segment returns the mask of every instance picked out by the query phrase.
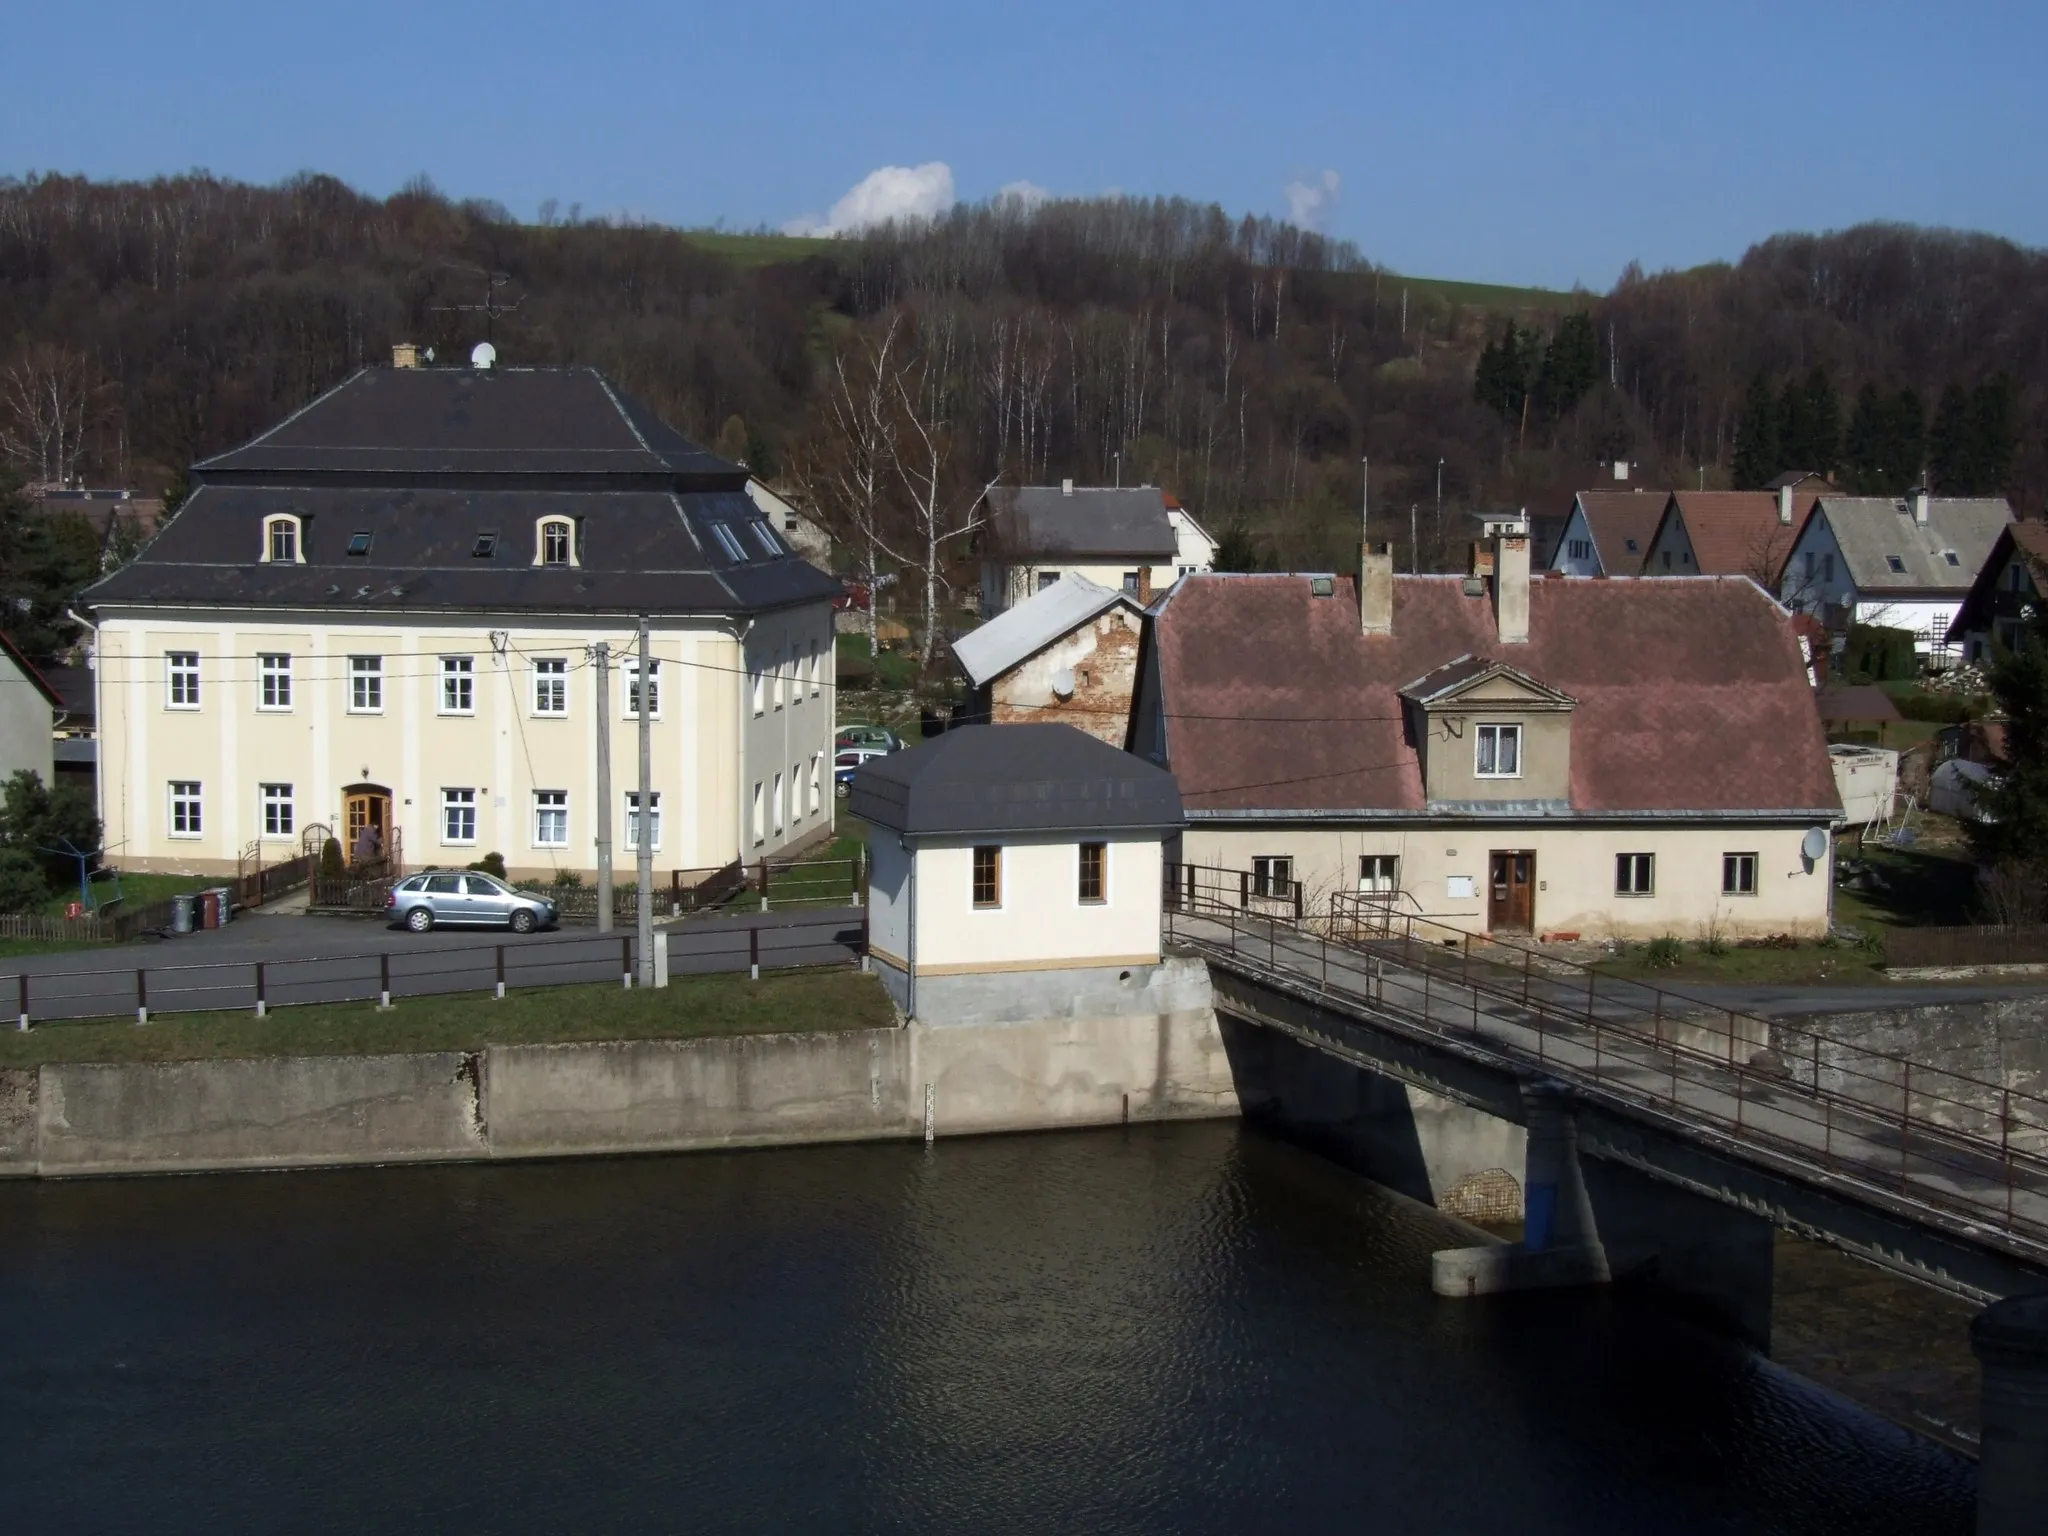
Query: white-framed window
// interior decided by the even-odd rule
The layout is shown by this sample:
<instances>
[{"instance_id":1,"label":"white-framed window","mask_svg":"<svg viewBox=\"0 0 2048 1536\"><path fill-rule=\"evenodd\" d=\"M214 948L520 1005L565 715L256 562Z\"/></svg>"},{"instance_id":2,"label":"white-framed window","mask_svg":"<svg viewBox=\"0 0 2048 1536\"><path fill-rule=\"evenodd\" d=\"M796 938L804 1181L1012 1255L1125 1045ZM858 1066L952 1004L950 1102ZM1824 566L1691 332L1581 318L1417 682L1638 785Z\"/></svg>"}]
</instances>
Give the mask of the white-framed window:
<instances>
[{"instance_id":1,"label":"white-framed window","mask_svg":"<svg viewBox=\"0 0 2048 1536\"><path fill-rule=\"evenodd\" d=\"M572 566L578 564L573 522L569 518L549 517L540 520L537 526L535 564L546 566Z\"/></svg>"},{"instance_id":2,"label":"white-framed window","mask_svg":"<svg viewBox=\"0 0 2048 1536\"><path fill-rule=\"evenodd\" d=\"M441 660L441 679L440 714L467 715L474 713L474 677L473 658L468 656L442 656Z\"/></svg>"},{"instance_id":3,"label":"white-framed window","mask_svg":"<svg viewBox=\"0 0 2048 1536\"><path fill-rule=\"evenodd\" d=\"M192 651L168 651L166 655L167 677L166 708L182 710L196 710L201 706L199 653Z\"/></svg>"},{"instance_id":4,"label":"white-framed window","mask_svg":"<svg viewBox=\"0 0 2048 1536\"><path fill-rule=\"evenodd\" d=\"M1522 727L1518 724L1480 724L1476 730L1476 752L1475 775L1482 778L1496 778L1519 777L1521 772Z\"/></svg>"},{"instance_id":5,"label":"white-framed window","mask_svg":"<svg viewBox=\"0 0 2048 1536\"><path fill-rule=\"evenodd\" d=\"M287 838L295 835L296 827L293 785L287 783L264 783L259 786L262 815L262 836L269 838Z\"/></svg>"},{"instance_id":6,"label":"white-framed window","mask_svg":"<svg viewBox=\"0 0 2048 1536\"><path fill-rule=\"evenodd\" d=\"M181 838L199 838L203 832L202 786L200 781L170 781L168 786L169 804L169 836Z\"/></svg>"},{"instance_id":7,"label":"white-framed window","mask_svg":"<svg viewBox=\"0 0 2048 1536\"><path fill-rule=\"evenodd\" d=\"M567 683L568 665L566 657L542 657L534 660L533 683L533 712L536 716L563 717L569 713Z\"/></svg>"},{"instance_id":8,"label":"white-framed window","mask_svg":"<svg viewBox=\"0 0 2048 1536\"><path fill-rule=\"evenodd\" d=\"M1368 854L1360 856L1358 886L1359 893L1382 895L1394 893L1399 889L1399 855Z\"/></svg>"},{"instance_id":9,"label":"white-framed window","mask_svg":"<svg viewBox=\"0 0 2048 1536\"><path fill-rule=\"evenodd\" d=\"M810 814L816 815L820 812L822 804L822 753L814 753L810 762L808 781L808 801Z\"/></svg>"},{"instance_id":10,"label":"white-framed window","mask_svg":"<svg viewBox=\"0 0 2048 1536\"><path fill-rule=\"evenodd\" d=\"M773 708L778 711L783 709L785 701L785 678L782 655L778 652L769 664Z\"/></svg>"},{"instance_id":11,"label":"white-framed window","mask_svg":"<svg viewBox=\"0 0 2048 1536\"><path fill-rule=\"evenodd\" d=\"M1616 875L1615 890L1618 895L1647 896L1654 894L1655 855L1646 853L1624 853L1616 855Z\"/></svg>"},{"instance_id":12,"label":"white-framed window","mask_svg":"<svg viewBox=\"0 0 2048 1536\"><path fill-rule=\"evenodd\" d=\"M443 844L462 845L474 844L476 840L477 794L475 788L442 788L442 840Z\"/></svg>"},{"instance_id":13,"label":"white-framed window","mask_svg":"<svg viewBox=\"0 0 2048 1536\"><path fill-rule=\"evenodd\" d=\"M1722 871L1722 894L1749 896L1757 895L1757 872L1758 856L1754 853L1724 853Z\"/></svg>"},{"instance_id":14,"label":"white-framed window","mask_svg":"<svg viewBox=\"0 0 2048 1536\"><path fill-rule=\"evenodd\" d=\"M260 681L259 708L263 710L286 711L292 709L292 659L289 653L259 653L259 671Z\"/></svg>"},{"instance_id":15,"label":"white-framed window","mask_svg":"<svg viewBox=\"0 0 2048 1536\"><path fill-rule=\"evenodd\" d=\"M751 675L752 709L754 715L759 716L765 714L765 679L762 670L756 669Z\"/></svg>"},{"instance_id":16,"label":"white-framed window","mask_svg":"<svg viewBox=\"0 0 2048 1536\"><path fill-rule=\"evenodd\" d=\"M303 556L300 519L293 514L273 515L265 520L263 563L303 563Z\"/></svg>"},{"instance_id":17,"label":"white-framed window","mask_svg":"<svg viewBox=\"0 0 2048 1536\"><path fill-rule=\"evenodd\" d=\"M568 794L566 790L536 790L534 794L535 814L535 845L541 847L565 847L568 843Z\"/></svg>"},{"instance_id":18,"label":"white-framed window","mask_svg":"<svg viewBox=\"0 0 2048 1536\"><path fill-rule=\"evenodd\" d=\"M1252 860L1251 893L1256 896L1285 898L1291 894L1293 885L1291 856L1254 856Z\"/></svg>"},{"instance_id":19,"label":"white-framed window","mask_svg":"<svg viewBox=\"0 0 2048 1536\"><path fill-rule=\"evenodd\" d=\"M639 796L637 791L626 791L624 796L626 816L625 845L627 852L639 851L640 822ZM660 851L662 843L662 829L661 792L650 790L648 799L649 845L650 851Z\"/></svg>"},{"instance_id":20,"label":"white-framed window","mask_svg":"<svg viewBox=\"0 0 2048 1536\"><path fill-rule=\"evenodd\" d=\"M765 804L763 784L758 781L753 787L751 806L751 827L753 843L758 846L765 842L764 829Z\"/></svg>"},{"instance_id":21,"label":"white-framed window","mask_svg":"<svg viewBox=\"0 0 2048 1536\"><path fill-rule=\"evenodd\" d=\"M621 677L623 688L623 714L626 719L637 719L641 708L639 662L637 654L624 659L621 669ZM652 718L660 719L662 712L662 685L661 662L658 658L649 658L647 683L647 713Z\"/></svg>"},{"instance_id":22,"label":"white-framed window","mask_svg":"<svg viewBox=\"0 0 2048 1536\"><path fill-rule=\"evenodd\" d=\"M773 788L773 802L774 830L778 836L784 831L785 824L784 789L784 775L779 771L774 775Z\"/></svg>"},{"instance_id":23,"label":"white-framed window","mask_svg":"<svg viewBox=\"0 0 2048 1536\"><path fill-rule=\"evenodd\" d=\"M821 647L818 640L814 639L810 643L810 692L813 697L818 696L821 690L821 676L822 668Z\"/></svg>"},{"instance_id":24,"label":"white-framed window","mask_svg":"<svg viewBox=\"0 0 2048 1536\"><path fill-rule=\"evenodd\" d=\"M348 710L352 713L381 713L384 709L382 687L382 656L351 655L349 659L350 692Z\"/></svg>"}]
</instances>

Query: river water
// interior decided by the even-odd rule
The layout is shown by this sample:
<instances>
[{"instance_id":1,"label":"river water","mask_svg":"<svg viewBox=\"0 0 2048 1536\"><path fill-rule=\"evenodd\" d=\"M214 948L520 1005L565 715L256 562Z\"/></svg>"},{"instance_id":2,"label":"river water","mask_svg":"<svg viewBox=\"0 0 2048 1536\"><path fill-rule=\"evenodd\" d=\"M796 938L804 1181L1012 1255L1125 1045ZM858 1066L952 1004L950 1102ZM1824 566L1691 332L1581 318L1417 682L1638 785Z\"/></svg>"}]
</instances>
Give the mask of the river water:
<instances>
[{"instance_id":1,"label":"river water","mask_svg":"<svg viewBox=\"0 0 2048 1536\"><path fill-rule=\"evenodd\" d=\"M1438 1218L1233 1122L1097 1132L499 1167L441 1167L0 1186L0 1528L28 1533L785 1531L966 1532L1966 1532L1975 1477L1968 1463L1627 1295L1590 1292L1463 1303L1428 1294L1428 1253L1447 1239Z\"/></svg>"}]
</instances>

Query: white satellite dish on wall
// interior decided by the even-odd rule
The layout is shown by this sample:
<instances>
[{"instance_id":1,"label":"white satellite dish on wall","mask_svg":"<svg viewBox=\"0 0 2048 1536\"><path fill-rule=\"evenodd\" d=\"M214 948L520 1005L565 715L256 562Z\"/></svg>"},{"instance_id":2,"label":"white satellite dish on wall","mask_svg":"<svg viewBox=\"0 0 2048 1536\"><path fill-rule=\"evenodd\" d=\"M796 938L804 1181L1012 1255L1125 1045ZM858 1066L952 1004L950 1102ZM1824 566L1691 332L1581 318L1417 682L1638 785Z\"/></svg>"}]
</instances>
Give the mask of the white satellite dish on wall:
<instances>
[{"instance_id":1,"label":"white satellite dish on wall","mask_svg":"<svg viewBox=\"0 0 2048 1536\"><path fill-rule=\"evenodd\" d=\"M1076 685L1075 673L1070 667L1056 673L1052 680L1051 687L1056 697L1063 701L1073 698Z\"/></svg>"},{"instance_id":2,"label":"white satellite dish on wall","mask_svg":"<svg viewBox=\"0 0 2048 1536\"><path fill-rule=\"evenodd\" d=\"M1819 827L1811 827L1804 835L1801 850L1804 857L1810 862L1818 864L1826 855L1830 845L1829 833L1824 829Z\"/></svg>"},{"instance_id":3,"label":"white satellite dish on wall","mask_svg":"<svg viewBox=\"0 0 2048 1536\"><path fill-rule=\"evenodd\" d=\"M490 370L494 365L497 358L496 348L489 342L481 342L473 348L470 359L472 367L481 370Z\"/></svg>"}]
</instances>

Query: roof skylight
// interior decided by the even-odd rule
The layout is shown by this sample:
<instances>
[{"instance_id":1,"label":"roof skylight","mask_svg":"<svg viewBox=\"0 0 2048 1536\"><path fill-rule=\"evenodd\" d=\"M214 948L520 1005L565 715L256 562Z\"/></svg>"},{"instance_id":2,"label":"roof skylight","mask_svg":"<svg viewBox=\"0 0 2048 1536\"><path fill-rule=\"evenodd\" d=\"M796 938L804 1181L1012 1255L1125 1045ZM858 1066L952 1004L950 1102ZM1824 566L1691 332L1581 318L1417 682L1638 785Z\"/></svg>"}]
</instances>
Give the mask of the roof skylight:
<instances>
[{"instance_id":1,"label":"roof skylight","mask_svg":"<svg viewBox=\"0 0 2048 1536\"><path fill-rule=\"evenodd\" d=\"M747 558L744 550L730 526L724 523L715 523L710 525L714 537L728 556L736 562L744 562Z\"/></svg>"},{"instance_id":2,"label":"roof skylight","mask_svg":"<svg viewBox=\"0 0 2048 1536\"><path fill-rule=\"evenodd\" d=\"M490 559L494 554L498 536L495 531L484 531L476 536L471 552L473 558Z\"/></svg>"},{"instance_id":3,"label":"roof skylight","mask_svg":"<svg viewBox=\"0 0 2048 1536\"><path fill-rule=\"evenodd\" d=\"M373 536L372 531L358 530L353 532L346 547L346 553L350 556L365 556L370 552Z\"/></svg>"}]
</instances>

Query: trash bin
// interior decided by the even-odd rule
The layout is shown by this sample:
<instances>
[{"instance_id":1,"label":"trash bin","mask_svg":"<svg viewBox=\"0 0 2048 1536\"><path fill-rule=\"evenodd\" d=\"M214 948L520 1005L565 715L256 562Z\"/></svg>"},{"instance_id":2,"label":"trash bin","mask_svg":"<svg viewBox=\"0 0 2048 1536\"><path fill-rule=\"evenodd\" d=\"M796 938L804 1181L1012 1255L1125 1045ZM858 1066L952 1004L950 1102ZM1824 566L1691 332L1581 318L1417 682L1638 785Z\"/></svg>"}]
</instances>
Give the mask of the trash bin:
<instances>
[{"instance_id":1,"label":"trash bin","mask_svg":"<svg viewBox=\"0 0 2048 1536\"><path fill-rule=\"evenodd\" d=\"M231 921L233 890L228 887L214 888L211 893L217 901L217 924L224 927Z\"/></svg>"},{"instance_id":2,"label":"trash bin","mask_svg":"<svg viewBox=\"0 0 2048 1536\"><path fill-rule=\"evenodd\" d=\"M196 892L193 898L195 905L195 926L203 930L209 930L218 926L218 921L213 894L210 890Z\"/></svg>"},{"instance_id":3,"label":"trash bin","mask_svg":"<svg viewBox=\"0 0 2048 1536\"><path fill-rule=\"evenodd\" d=\"M172 896L172 905L170 931L175 935L184 935L193 932L195 925L194 905L196 898L190 894L181 894Z\"/></svg>"}]
</instances>

